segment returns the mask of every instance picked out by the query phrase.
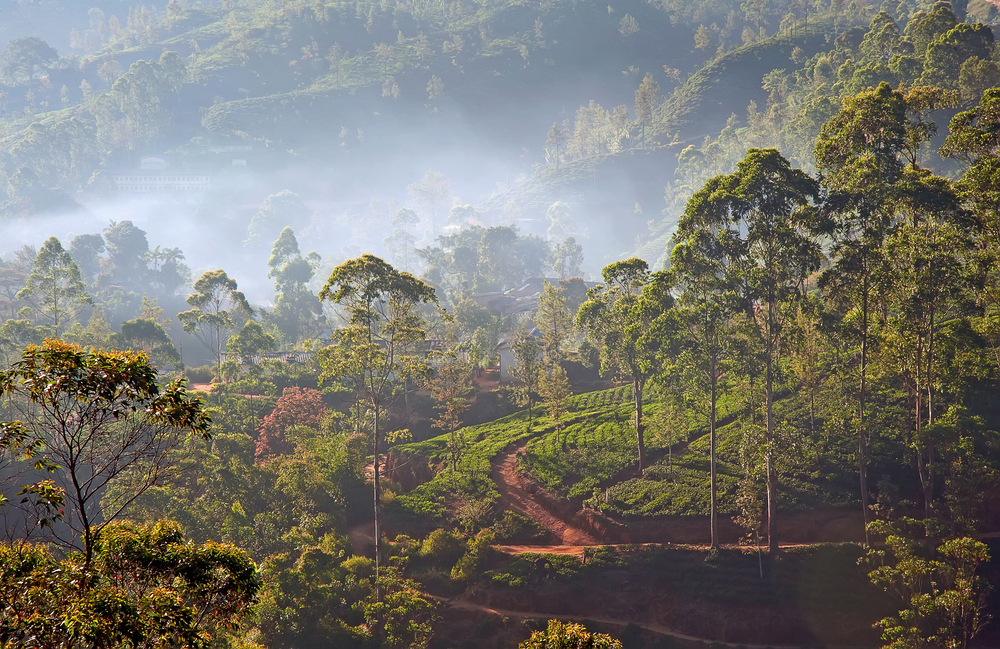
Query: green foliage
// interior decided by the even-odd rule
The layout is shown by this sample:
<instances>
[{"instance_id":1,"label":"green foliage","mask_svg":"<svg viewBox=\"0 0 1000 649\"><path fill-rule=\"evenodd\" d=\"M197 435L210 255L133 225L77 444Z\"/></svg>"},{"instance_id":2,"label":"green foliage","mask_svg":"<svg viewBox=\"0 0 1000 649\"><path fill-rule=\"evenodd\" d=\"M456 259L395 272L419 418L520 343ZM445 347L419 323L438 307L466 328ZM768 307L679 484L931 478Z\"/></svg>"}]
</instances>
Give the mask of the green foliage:
<instances>
[{"instance_id":1,"label":"green foliage","mask_svg":"<svg viewBox=\"0 0 1000 649\"><path fill-rule=\"evenodd\" d=\"M225 271L220 269L213 271L206 271L194 284L194 292L186 300L191 309L177 314L178 319L183 325L184 331L194 335L214 355L221 371L221 362L222 352L232 331L236 329L239 321L251 315L253 311L242 292L238 291L236 280L228 277Z\"/></svg>"},{"instance_id":2,"label":"green foliage","mask_svg":"<svg viewBox=\"0 0 1000 649\"><path fill-rule=\"evenodd\" d=\"M438 528L429 534L422 543L420 550L421 555L450 565L465 552L465 542L457 535L442 528Z\"/></svg>"},{"instance_id":3,"label":"green foliage","mask_svg":"<svg viewBox=\"0 0 1000 649\"><path fill-rule=\"evenodd\" d=\"M271 647L302 648L328 643L340 647L404 647L423 646L430 635L435 604L418 591L418 584L403 577L398 567L384 568L376 579L373 561L365 557L348 555L342 538L329 533L317 543L294 553L272 555L262 565L262 575L265 583L257 610L256 626L247 636L257 635Z\"/></svg>"},{"instance_id":4,"label":"green foliage","mask_svg":"<svg viewBox=\"0 0 1000 649\"><path fill-rule=\"evenodd\" d=\"M533 319L540 334L546 364L550 366L557 365L564 357L564 348L574 331L573 322L573 316L567 308L567 300L561 288L545 282L541 293L539 297L537 311Z\"/></svg>"},{"instance_id":5,"label":"green foliage","mask_svg":"<svg viewBox=\"0 0 1000 649\"><path fill-rule=\"evenodd\" d=\"M98 256L106 250L103 237L99 234L85 234L74 237L68 251L81 270L81 277L87 283L92 282L100 269Z\"/></svg>"},{"instance_id":6,"label":"green foliage","mask_svg":"<svg viewBox=\"0 0 1000 649\"><path fill-rule=\"evenodd\" d=\"M73 321L82 308L93 302L87 292L78 267L68 252L64 250L58 239L51 236L43 245L35 259L24 287L17 295L18 299L25 300L32 304L38 319L50 322L56 336L69 324Z\"/></svg>"},{"instance_id":7,"label":"green foliage","mask_svg":"<svg viewBox=\"0 0 1000 649\"><path fill-rule=\"evenodd\" d=\"M279 236L269 264L273 261L293 253L284 251L285 244L278 234L284 235L284 228L299 229L308 224L309 213L301 197L297 194L288 190L284 190L278 193L268 196L252 218L249 225L248 242L255 243L269 240L273 237ZM299 252L295 244L295 253Z\"/></svg>"},{"instance_id":8,"label":"green foliage","mask_svg":"<svg viewBox=\"0 0 1000 649\"><path fill-rule=\"evenodd\" d=\"M441 471L430 481L420 485L408 493L398 495L391 506L399 515L443 519L445 515L445 494L456 493L468 501L480 501L492 504L499 496L496 486L490 478L491 460L508 446L529 436L526 426L527 414L522 411L488 423L462 428L457 432L464 437L465 444L456 476L448 471ZM574 396L567 399L566 408L571 415L565 434L569 435L576 427L586 428L586 422L608 416L607 411L631 400L631 388L624 387ZM432 463L445 465L449 463L449 435L442 435L428 440L399 446L398 451L410 456L427 458ZM551 433L549 419L540 416L535 431L543 440ZM504 532L494 527L496 534L502 538Z\"/></svg>"},{"instance_id":9,"label":"green foliage","mask_svg":"<svg viewBox=\"0 0 1000 649\"><path fill-rule=\"evenodd\" d=\"M255 565L245 552L229 544L186 542L178 524L163 521L147 525L120 522L105 526L95 541L93 560L85 565L74 558L59 560L51 556L42 545L2 543L0 547L0 598L6 603L0 615L0 641L6 645L27 643L42 647L72 646L83 643L95 646L133 646L181 642L190 647L208 647L219 631L234 627L249 611L261 586Z\"/></svg>"},{"instance_id":10,"label":"green foliage","mask_svg":"<svg viewBox=\"0 0 1000 649\"><path fill-rule=\"evenodd\" d=\"M274 349L276 343L274 337L264 331L260 324L252 320L248 320L241 330L230 338L226 344L227 352L237 359L242 361Z\"/></svg>"},{"instance_id":11,"label":"green foliage","mask_svg":"<svg viewBox=\"0 0 1000 649\"><path fill-rule=\"evenodd\" d=\"M452 569L452 579L464 582L468 582L477 578L486 563L490 558L495 537L493 532L489 530L481 530L474 538L469 541L465 552Z\"/></svg>"},{"instance_id":12,"label":"green foliage","mask_svg":"<svg viewBox=\"0 0 1000 649\"><path fill-rule=\"evenodd\" d=\"M34 36L11 39L0 54L0 81L7 85L14 86L19 85L31 79L33 74L45 70L58 59L58 53L43 40Z\"/></svg>"},{"instance_id":13,"label":"green foliage","mask_svg":"<svg viewBox=\"0 0 1000 649\"><path fill-rule=\"evenodd\" d=\"M457 477L445 472L439 473L430 481L405 494L400 494L392 504L404 513L419 517L442 518L445 513L445 495L456 491L468 499L477 499L492 502L499 496L496 486L490 478L490 460L508 445L527 436L526 425L526 413L520 412L488 423L464 428L459 431L465 438L466 446L461 456L461 463ZM447 460L449 435L442 435L426 441L401 445L397 450L408 455L425 457L432 461L443 463Z\"/></svg>"},{"instance_id":14,"label":"green foliage","mask_svg":"<svg viewBox=\"0 0 1000 649\"><path fill-rule=\"evenodd\" d=\"M498 543L529 543L544 540L548 535L548 531L537 523L517 512L506 510L502 515L490 528L495 538Z\"/></svg>"},{"instance_id":15,"label":"green foliage","mask_svg":"<svg viewBox=\"0 0 1000 649\"><path fill-rule=\"evenodd\" d=\"M214 378L215 367L211 365L206 365L198 367L187 367L185 370L185 375L191 384L198 383L202 384L211 383Z\"/></svg>"},{"instance_id":16,"label":"green foliage","mask_svg":"<svg viewBox=\"0 0 1000 649\"><path fill-rule=\"evenodd\" d=\"M146 263L145 256L150 251L145 231L137 227L129 220L118 222L113 222L110 227L105 229L104 234L106 248L112 265L111 272L111 278L115 281L125 283L141 281L146 271Z\"/></svg>"},{"instance_id":17,"label":"green foliage","mask_svg":"<svg viewBox=\"0 0 1000 649\"><path fill-rule=\"evenodd\" d=\"M182 381L175 378L165 386L159 385L156 371L143 353L88 350L56 340L47 340L43 345L25 348L22 359L0 374L0 392L9 400L5 417L18 416L17 420L2 422L4 447L33 464L36 471L46 467L52 474L56 485L66 496L68 510L62 518L70 533L56 535L52 541L84 552L85 565L92 560L96 541L103 529L123 515L137 497L164 480L172 467L171 452L185 440L184 430L207 438L210 420L203 410L201 401L187 394ZM37 459L32 444L41 443L45 452Z\"/></svg>"},{"instance_id":18,"label":"green foliage","mask_svg":"<svg viewBox=\"0 0 1000 649\"><path fill-rule=\"evenodd\" d=\"M530 430L533 415L532 408L543 369L542 349L532 334L526 329L522 323L512 336L509 343L511 353L515 360L515 366L509 370L511 375L518 383L516 387L519 405L528 407L528 425Z\"/></svg>"},{"instance_id":19,"label":"green foliage","mask_svg":"<svg viewBox=\"0 0 1000 649\"><path fill-rule=\"evenodd\" d=\"M631 381L635 415L634 424L637 440L637 458L640 469L644 467L644 428L642 420L644 389L649 379L661 372L673 334L671 310L675 301L670 291L671 276L662 271L650 274L647 263L637 257L610 264L601 271L605 283L588 291L588 299L580 308L576 317L576 326L586 332L588 340L600 351L602 373L615 373L621 378Z\"/></svg>"},{"instance_id":20,"label":"green foliage","mask_svg":"<svg viewBox=\"0 0 1000 649\"><path fill-rule=\"evenodd\" d=\"M872 548L862 560L871 570L869 577L873 583L895 596L905 607L895 616L884 618L876 624L883 629L882 638L887 649L903 649L933 645L964 648L989 620L985 612L985 599L991 589L988 583L976 574L981 564L989 561L989 551L985 544L967 537L950 539L939 546L933 556L918 540L911 537L897 525L876 522L872 524L875 530L886 535L885 549Z\"/></svg>"},{"instance_id":21,"label":"green foliage","mask_svg":"<svg viewBox=\"0 0 1000 649\"><path fill-rule=\"evenodd\" d=\"M137 318L121 323L121 334L112 334L108 341L111 346L143 352L147 354L154 365L160 372L172 369L178 369L182 366L180 356L172 341L162 326L154 320L143 318Z\"/></svg>"},{"instance_id":22,"label":"green foliage","mask_svg":"<svg viewBox=\"0 0 1000 649\"><path fill-rule=\"evenodd\" d=\"M538 392L548 407L550 416L556 424L557 429L562 429L561 417L564 411L566 400L571 393L569 380L565 369L560 364L556 364L547 370L543 370L539 383Z\"/></svg>"},{"instance_id":23,"label":"green foliage","mask_svg":"<svg viewBox=\"0 0 1000 649\"><path fill-rule=\"evenodd\" d=\"M275 279L275 289L280 292L276 295L274 310L264 313L264 320L275 323L291 343L298 343L308 338L314 337L326 323L319 300L306 286L313 276L316 268L321 260L317 253L311 252L303 258L299 249L297 240L291 227L286 226L281 231L273 246L271 255L268 261L268 277Z\"/></svg>"},{"instance_id":24,"label":"green foliage","mask_svg":"<svg viewBox=\"0 0 1000 649\"><path fill-rule=\"evenodd\" d=\"M602 413L597 407L580 417L580 410L573 413L565 428L538 436L527 444L521 465L539 484L552 491L571 497L589 496L599 484L610 481L621 471L635 463L637 458L635 446L630 439L629 407L619 407ZM647 412L653 412L653 406L646 406Z\"/></svg>"},{"instance_id":25,"label":"green foliage","mask_svg":"<svg viewBox=\"0 0 1000 649\"><path fill-rule=\"evenodd\" d=\"M176 52L165 51L158 60L136 60L123 75L114 80L110 92L101 95L92 103L91 110L96 124L95 135L102 148L102 157L106 158L120 151L135 151L158 139L173 119L172 100L180 91L187 76L185 64Z\"/></svg>"},{"instance_id":26,"label":"green foliage","mask_svg":"<svg viewBox=\"0 0 1000 649\"><path fill-rule=\"evenodd\" d=\"M519 644L519 649L622 649L622 642L605 634L589 633L582 624L570 623L563 623L554 619L549 621L548 626L544 631L533 631L531 638Z\"/></svg>"},{"instance_id":27,"label":"green foliage","mask_svg":"<svg viewBox=\"0 0 1000 649\"><path fill-rule=\"evenodd\" d=\"M535 235L521 235L516 226L499 226L487 228L472 226L453 234L439 236L437 246L417 250L417 254L427 265L424 275L435 285L443 288L452 302L456 303L468 294L507 290L518 287L528 278L541 276L548 264L549 244Z\"/></svg>"},{"instance_id":28,"label":"green foliage","mask_svg":"<svg viewBox=\"0 0 1000 649\"><path fill-rule=\"evenodd\" d=\"M215 433L209 442L190 442L173 458L184 476L149 490L137 501L131 514L136 519L149 521L170 516L182 521L192 538L199 542L214 540L233 543L248 550L258 562L270 555L292 552L301 547L319 543L327 533L345 529L347 512L362 511L371 496L363 475L367 444L363 437L299 426L286 430L286 439L292 448L288 454L273 457L264 463L256 463L254 439L243 433Z\"/></svg>"}]
</instances>

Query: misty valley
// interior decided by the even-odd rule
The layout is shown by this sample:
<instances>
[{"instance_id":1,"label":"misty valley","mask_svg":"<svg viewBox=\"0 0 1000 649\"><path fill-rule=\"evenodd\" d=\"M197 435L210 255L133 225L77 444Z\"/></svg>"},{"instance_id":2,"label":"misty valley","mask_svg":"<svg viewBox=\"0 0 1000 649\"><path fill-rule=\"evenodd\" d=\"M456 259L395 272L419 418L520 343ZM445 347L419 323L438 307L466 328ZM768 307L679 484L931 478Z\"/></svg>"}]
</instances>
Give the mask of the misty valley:
<instances>
[{"instance_id":1,"label":"misty valley","mask_svg":"<svg viewBox=\"0 0 1000 649\"><path fill-rule=\"evenodd\" d=\"M448 0L170 0L155 6L121 0L17 0L0 7L0 590L0 647L51 649L691 649L813 647L970 648L1000 645L1000 298L1000 0Z\"/></svg>"}]
</instances>

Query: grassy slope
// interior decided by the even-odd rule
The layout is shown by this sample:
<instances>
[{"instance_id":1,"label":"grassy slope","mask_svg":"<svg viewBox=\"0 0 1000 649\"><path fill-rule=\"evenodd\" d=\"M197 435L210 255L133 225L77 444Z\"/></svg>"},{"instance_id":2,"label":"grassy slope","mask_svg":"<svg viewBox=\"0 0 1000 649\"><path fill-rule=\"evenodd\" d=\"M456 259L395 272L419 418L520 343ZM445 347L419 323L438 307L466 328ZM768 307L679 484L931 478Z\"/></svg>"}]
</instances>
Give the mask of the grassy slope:
<instances>
[{"instance_id":1,"label":"grassy slope","mask_svg":"<svg viewBox=\"0 0 1000 649\"><path fill-rule=\"evenodd\" d=\"M592 48L595 40L617 45L617 19L598 3L549 2L535 8L514 0L502 0L476 5L471 12L447 18L432 13L416 21L410 14L376 15L372 25L349 4L325 2L327 20L316 22L310 15L261 15L237 11L240 21L251 26L243 40L229 31L225 16L204 13L205 24L184 23L187 31L174 28L161 46L175 46L182 52L197 40L200 50L192 53L190 67L194 77L212 85L212 92L226 100L207 107L204 123L207 130L273 138L290 136L292 129L274 127L273 115L288 119L290 104L299 112L290 122L318 126L330 110L339 111L365 101L356 94L366 88L379 95L384 78L390 74L403 90L399 102L405 110L419 110L427 102L425 87L432 73L445 81L445 93L471 110L516 110L524 99L546 94L546 90L579 76L601 85L631 63L654 68L662 58L684 58L685 49L668 44L678 40L667 16L640 1L628 0L615 8L635 14L644 23L644 34L632 38L624 47ZM334 42L346 52L339 71L327 69L325 55ZM387 42L392 48L392 58L388 63L378 58L374 45ZM417 34L426 34L431 45L424 59L417 55ZM316 43L321 62L301 56L301 49ZM460 52L444 52L445 44L460 35L464 43ZM544 37L540 42L534 33L535 18L542 20ZM318 107L308 116L300 114L304 106ZM129 53L142 54L142 48L133 48Z\"/></svg>"},{"instance_id":2,"label":"grassy slope","mask_svg":"<svg viewBox=\"0 0 1000 649\"><path fill-rule=\"evenodd\" d=\"M615 477L635 463L635 441L631 422L630 388L617 388L572 397L561 431L545 413L538 417L530 435L526 429L527 417L523 411L486 424L468 427L459 432L468 443L456 476L446 466L448 459L448 435L443 435L421 442L396 447L396 452L423 458L442 469L431 481L398 498L397 503L413 514L442 517L447 493L456 493L465 499L496 499L499 495L489 476L491 460L511 443L529 439L519 466L537 483L560 496L588 498L599 488L610 487L608 503L595 496L590 504L621 516L702 515L708 513L709 471L707 428L702 420L682 424L671 461L666 454L667 439L654 422L659 404L646 406L648 451L659 459L647 469L644 478L628 478L614 484ZM788 450L781 456L780 501L784 509L799 510L820 506L853 504L855 498L849 439L796 439L794 435L809 423L801 402L787 397L776 404L777 417L785 422ZM723 424L718 433L718 462L720 510L728 514L736 511L735 495L742 472L740 460L744 432L738 422ZM720 404L720 422L734 420L740 405L734 400L724 399Z\"/></svg>"},{"instance_id":3,"label":"grassy slope","mask_svg":"<svg viewBox=\"0 0 1000 649\"><path fill-rule=\"evenodd\" d=\"M540 407L536 405L534 422L530 434L527 429L527 411L522 411L491 422L464 428L456 433L465 439L466 446L455 474L447 467L449 434L441 435L425 441L393 447L395 452L413 457L425 458L428 462L441 468L432 480L397 498L395 502L406 512L422 516L442 517L445 513L445 495L454 491L466 500L481 499L492 501L500 496L490 477L491 460L509 445L532 436L543 436L555 430L554 423ZM629 388L614 389L571 397L567 404L568 414L563 417L568 421L589 421L610 411L617 411L620 405L629 399Z\"/></svg>"}]
</instances>

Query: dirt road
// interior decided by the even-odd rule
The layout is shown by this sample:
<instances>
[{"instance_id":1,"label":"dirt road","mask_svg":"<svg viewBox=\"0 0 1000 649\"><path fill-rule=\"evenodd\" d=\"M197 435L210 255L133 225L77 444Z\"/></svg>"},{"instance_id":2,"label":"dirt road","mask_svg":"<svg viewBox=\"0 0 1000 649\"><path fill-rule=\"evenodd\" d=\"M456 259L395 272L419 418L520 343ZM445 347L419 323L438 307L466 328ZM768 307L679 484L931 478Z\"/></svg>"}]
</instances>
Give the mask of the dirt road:
<instances>
[{"instance_id":1,"label":"dirt road","mask_svg":"<svg viewBox=\"0 0 1000 649\"><path fill-rule=\"evenodd\" d=\"M497 485L502 505L531 519L549 531L566 546L592 546L601 545L600 540L581 528L577 527L557 516L536 501L533 495L524 488L516 473L517 457L522 453L527 442L523 441L509 447L494 459L492 466L491 477Z\"/></svg>"},{"instance_id":2,"label":"dirt road","mask_svg":"<svg viewBox=\"0 0 1000 649\"><path fill-rule=\"evenodd\" d=\"M687 642L708 643L730 647L740 647L748 649L795 649L780 645L756 645L752 644L719 642L710 638L701 638L676 631L658 623L632 620L625 620L589 615L556 615L550 612L523 611L490 607L459 598L448 600L431 596L434 599L454 608L462 610L483 612L503 617L518 619L536 618L541 619L551 619L556 618L562 621L587 621L610 625L625 626L632 624L655 633L673 637Z\"/></svg>"}]
</instances>

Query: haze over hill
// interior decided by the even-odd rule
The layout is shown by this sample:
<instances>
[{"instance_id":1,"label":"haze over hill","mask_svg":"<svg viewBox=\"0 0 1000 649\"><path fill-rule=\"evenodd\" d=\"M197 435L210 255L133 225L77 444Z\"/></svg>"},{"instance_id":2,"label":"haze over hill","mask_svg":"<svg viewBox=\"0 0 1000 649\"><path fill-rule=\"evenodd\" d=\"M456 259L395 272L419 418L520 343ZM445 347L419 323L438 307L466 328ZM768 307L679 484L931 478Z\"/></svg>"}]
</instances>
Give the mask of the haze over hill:
<instances>
[{"instance_id":1,"label":"haze over hill","mask_svg":"<svg viewBox=\"0 0 1000 649\"><path fill-rule=\"evenodd\" d=\"M631 104L639 80L629 67L663 76L661 65L690 69L693 57L682 39L684 29L671 25L668 16L644 3L624 4L614 10L584 3L564 12L557 4L539 11L511 4L483 17L458 18L459 25L380 19L368 31L351 15L332 22L311 20L302 8L283 20L272 16L259 20L291 26L285 36L270 33L276 28L250 29L254 57L249 63L227 59L234 48L225 12L189 9L175 20L159 13L156 42L108 45L80 58L81 70L68 68L51 72L50 90L35 90L35 103L57 107L60 83L69 89L69 106L79 101L79 83L86 78L95 90L107 86L97 72L111 54L121 70L170 48L193 60L188 65L194 80L170 106L171 126L157 137L97 155L95 168L132 167L140 155L170 151L215 171L219 178L203 209L173 210L173 222L182 214L209 229L211 241L248 222L252 208L270 194L286 189L299 193L320 219L308 245L337 251L381 248L380 237L353 237L331 232L345 215L365 216L372 201L408 203L407 187L432 170L448 177L455 202L479 205L498 192L524 181L545 159L545 135L552 122L571 119L577 107L594 100L603 105ZM646 218L637 217L633 209L639 197L654 214L659 209L657 191L635 186L627 172L584 198L578 189L558 195L573 205L596 271L600 261L628 252L636 235L644 233ZM223 156L198 156L210 143L255 145L247 164L227 187ZM364 50L384 41L396 48L391 65L399 97L383 97L383 85L371 67L378 54ZM544 206L508 213L498 209L487 216L487 223L517 223L526 232L545 234ZM114 208L98 207L85 194L78 199L94 216L88 227L107 221L109 214L130 214L134 221L155 222L155 210L131 203ZM46 11L67 25L57 6L42 3L18 13L40 23ZM414 61L414 37L426 30L433 38L423 62ZM327 54L334 40L344 51L341 73L331 72ZM454 32L470 43L449 57L440 44ZM23 93L7 92L6 110L12 115L26 108ZM618 29L623 14L636 15L640 30L626 37ZM252 21L267 8L266 2L254 10L234 11L231 19ZM445 90L429 101L426 86L431 75L441 79ZM10 231L4 238L8 253L28 240ZM199 251L182 245L196 268L202 265ZM72 199L86 180L81 170L77 184L65 187ZM596 227L602 217L614 217L620 227ZM181 246L176 231L190 231L181 225L163 243ZM66 118L36 110L42 123ZM276 76L262 77L264 66L281 65ZM6 142L19 138L19 128L10 124ZM86 22L73 27L91 39ZM475 26L501 33L476 35ZM37 245L42 232L28 236ZM62 234L84 232L79 226ZM101 7L109 17L115 7ZM410 39L397 46L397 36Z\"/></svg>"}]
</instances>

